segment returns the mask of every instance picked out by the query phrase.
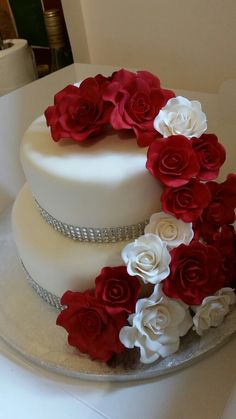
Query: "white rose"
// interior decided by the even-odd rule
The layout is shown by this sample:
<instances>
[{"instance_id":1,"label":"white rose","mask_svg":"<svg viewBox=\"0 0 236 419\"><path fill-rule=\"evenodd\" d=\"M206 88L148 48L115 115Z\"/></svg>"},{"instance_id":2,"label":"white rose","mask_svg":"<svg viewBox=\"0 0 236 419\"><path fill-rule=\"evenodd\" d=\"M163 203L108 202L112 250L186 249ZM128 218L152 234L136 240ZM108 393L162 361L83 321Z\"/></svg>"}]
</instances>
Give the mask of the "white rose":
<instances>
[{"instance_id":1,"label":"white rose","mask_svg":"<svg viewBox=\"0 0 236 419\"><path fill-rule=\"evenodd\" d=\"M164 136L162 137L167 137L171 135L183 135L189 138L194 137L198 138L205 132L207 128L207 124L206 115L202 111L200 102L196 101L191 101L181 96L169 99L166 105L161 109L159 113L154 120L154 128Z\"/></svg>"},{"instance_id":2,"label":"white rose","mask_svg":"<svg viewBox=\"0 0 236 419\"><path fill-rule=\"evenodd\" d=\"M145 234L126 246L122 251L121 255L124 262L127 266L127 272L132 276L138 276L142 279L144 283L149 283L154 284L158 283L164 279L169 275L170 271L169 266L171 258L166 246L158 236L154 234Z\"/></svg>"},{"instance_id":3,"label":"white rose","mask_svg":"<svg viewBox=\"0 0 236 419\"><path fill-rule=\"evenodd\" d=\"M201 336L205 331L211 327L217 327L223 322L224 318L229 311L230 307L228 306L235 304L236 299L235 294L232 288L226 287L228 288L223 288L216 292L215 295L204 298L201 305L191 307L195 313L193 320L194 325L193 329Z\"/></svg>"},{"instance_id":4,"label":"white rose","mask_svg":"<svg viewBox=\"0 0 236 419\"><path fill-rule=\"evenodd\" d=\"M163 212L159 212L152 215L150 219L149 223L145 228L145 233L152 233L158 235L163 242L166 243L168 250L178 246L182 243L188 245L191 241L194 235L192 227L192 223L187 223Z\"/></svg>"},{"instance_id":5,"label":"white rose","mask_svg":"<svg viewBox=\"0 0 236 419\"><path fill-rule=\"evenodd\" d=\"M140 361L144 363L150 363L156 361L160 356L165 357L170 355L178 350L180 341L179 337L185 335L192 326L192 318L188 310L188 306L181 302L167 297L162 292L161 286L159 283L155 288L153 294L147 299L142 299L137 301L135 313L129 316L128 320L131 326L126 326L121 329L119 337L124 346L128 348L132 348L136 347L140 348Z\"/></svg>"}]
</instances>

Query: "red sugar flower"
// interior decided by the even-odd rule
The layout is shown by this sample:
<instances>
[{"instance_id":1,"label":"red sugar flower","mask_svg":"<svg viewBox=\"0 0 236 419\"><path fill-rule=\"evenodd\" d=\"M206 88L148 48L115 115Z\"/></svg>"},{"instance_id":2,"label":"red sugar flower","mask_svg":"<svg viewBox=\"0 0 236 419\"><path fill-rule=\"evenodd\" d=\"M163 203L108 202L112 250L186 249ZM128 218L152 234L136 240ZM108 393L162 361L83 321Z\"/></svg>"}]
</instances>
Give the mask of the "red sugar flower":
<instances>
[{"instance_id":1,"label":"red sugar flower","mask_svg":"<svg viewBox=\"0 0 236 419\"><path fill-rule=\"evenodd\" d=\"M165 185L171 187L178 187L187 183L191 178L196 177L199 171L199 165L198 160L194 151L192 148L191 141L183 135L173 135L165 139L157 140L150 145L147 156L147 161L146 166L152 175Z\"/></svg>"},{"instance_id":2,"label":"red sugar flower","mask_svg":"<svg viewBox=\"0 0 236 419\"><path fill-rule=\"evenodd\" d=\"M172 214L177 218L179 218L186 222L190 222L195 221L199 218L203 211L203 210L208 204L211 198L211 195L207 186L204 184L194 179L185 185L181 186L177 188L165 188L163 192L161 197L162 207L163 211Z\"/></svg>"},{"instance_id":3,"label":"red sugar flower","mask_svg":"<svg viewBox=\"0 0 236 419\"><path fill-rule=\"evenodd\" d=\"M203 224L208 223L214 226L219 227L224 225L233 223L235 220L236 196L236 175L230 173L227 177L226 181L220 184L216 182L212 182L206 183L211 193L211 199L209 204L205 210L204 210L202 218Z\"/></svg>"},{"instance_id":4,"label":"red sugar flower","mask_svg":"<svg viewBox=\"0 0 236 419\"><path fill-rule=\"evenodd\" d=\"M110 122L114 129L132 129L136 135L138 144L143 147L149 145L158 136L160 136L154 128L153 123L154 119L162 108L170 98L176 96L172 91L161 88L159 79L147 71L139 71L135 73L123 69L112 74L111 81L106 87L103 98L113 104Z\"/></svg>"},{"instance_id":5,"label":"red sugar flower","mask_svg":"<svg viewBox=\"0 0 236 419\"><path fill-rule=\"evenodd\" d=\"M68 291L62 296L61 304L68 306L59 315L57 319L57 324L65 328L68 333L68 343L76 348L81 352L90 355L91 359L95 359L107 362L115 353L120 353L124 351L124 347L119 339L119 331L126 323L127 316L123 313L116 314L115 316L111 316L100 302L95 298L93 294L86 290L84 293Z\"/></svg>"},{"instance_id":6,"label":"red sugar flower","mask_svg":"<svg viewBox=\"0 0 236 419\"><path fill-rule=\"evenodd\" d=\"M106 309L111 315L117 313L124 311L130 314L134 311L140 288L140 284L139 280L135 277L129 275L125 266L119 266L117 267L104 267L99 275L96 279L95 295L100 302L106 307Z\"/></svg>"},{"instance_id":7,"label":"red sugar flower","mask_svg":"<svg viewBox=\"0 0 236 419\"><path fill-rule=\"evenodd\" d=\"M211 246L205 245L199 242L191 242L188 246L183 244L171 251L170 275L163 283L163 290L166 295L172 298L180 299L188 305L196 305L201 304L202 300L207 296L212 295L218 290L224 286L225 277L220 270L221 261L222 261L221 255L217 249Z\"/></svg>"},{"instance_id":8,"label":"red sugar flower","mask_svg":"<svg viewBox=\"0 0 236 419\"><path fill-rule=\"evenodd\" d=\"M205 181L209 181L215 179L219 175L219 171L225 160L226 156L225 150L223 146L219 143L216 135L212 134L202 134L201 138L193 138L191 141L192 145L197 157L200 166L200 170L198 174L198 179Z\"/></svg>"},{"instance_id":9,"label":"red sugar flower","mask_svg":"<svg viewBox=\"0 0 236 419\"><path fill-rule=\"evenodd\" d=\"M58 141L63 138L68 138L79 142L84 141L87 137L96 135L100 133L104 125L109 122L110 108L111 108L110 104L104 102L102 96L105 83L105 78L99 75L94 78L90 77L83 81L79 88L73 85L68 86L54 96L54 106L49 106L45 112L45 116L47 121L47 125L51 127L51 133L54 140Z\"/></svg>"}]
</instances>

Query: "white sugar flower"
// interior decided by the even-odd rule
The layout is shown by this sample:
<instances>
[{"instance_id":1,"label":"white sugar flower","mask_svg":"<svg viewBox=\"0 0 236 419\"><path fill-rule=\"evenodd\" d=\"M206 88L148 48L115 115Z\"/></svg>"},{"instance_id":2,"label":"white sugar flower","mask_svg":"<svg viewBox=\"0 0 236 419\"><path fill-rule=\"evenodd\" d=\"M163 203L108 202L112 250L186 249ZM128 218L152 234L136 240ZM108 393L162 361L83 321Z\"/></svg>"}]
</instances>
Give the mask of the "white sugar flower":
<instances>
[{"instance_id":1,"label":"white sugar flower","mask_svg":"<svg viewBox=\"0 0 236 419\"><path fill-rule=\"evenodd\" d=\"M131 326L126 326L121 329L119 337L124 346L128 348L132 348L136 347L140 348L140 361L144 363L151 363L157 360L159 356L166 357L172 354L178 350L180 341L180 337L185 335L192 326L192 318L189 312L188 306L180 301L166 297L162 292L161 286L159 283L155 288L153 294L148 298L138 300L136 304L136 309L135 313L129 316L128 320Z\"/></svg>"},{"instance_id":2,"label":"white sugar flower","mask_svg":"<svg viewBox=\"0 0 236 419\"><path fill-rule=\"evenodd\" d=\"M155 234L145 234L126 246L122 251L121 255L124 262L127 266L127 272L132 276L139 276L143 281L145 283L157 284L168 276L170 272L169 266L171 258L165 243Z\"/></svg>"},{"instance_id":3,"label":"white sugar flower","mask_svg":"<svg viewBox=\"0 0 236 419\"><path fill-rule=\"evenodd\" d=\"M193 320L194 325L193 329L201 336L207 330L211 327L216 327L220 325L223 321L230 308L229 306L235 304L236 300L235 294L232 288L227 287L221 289L215 293L215 295L204 298L201 304L196 306L191 307L195 313Z\"/></svg>"},{"instance_id":4,"label":"white sugar flower","mask_svg":"<svg viewBox=\"0 0 236 419\"><path fill-rule=\"evenodd\" d=\"M178 246L182 243L188 245L191 241L194 235L192 227L192 223L187 223L170 215L164 212L160 212L152 215L150 219L149 223L145 228L145 233L152 233L158 235L162 241L166 243L168 250Z\"/></svg>"},{"instance_id":5,"label":"white sugar flower","mask_svg":"<svg viewBox=\"0 0 236 419\"><path fill-rule=\"evenodd\" d=\"M169 99L166 105L161 109L159 113L154 120L154 128L164 136L162 137L167 137L171 135L183 135L189 138L194 137L198 138L206 131L207 127L207 122L205 113L203 113L200 102L196 101L189 101L188 99L181 96Z\"/></svg>"}]
</instances>

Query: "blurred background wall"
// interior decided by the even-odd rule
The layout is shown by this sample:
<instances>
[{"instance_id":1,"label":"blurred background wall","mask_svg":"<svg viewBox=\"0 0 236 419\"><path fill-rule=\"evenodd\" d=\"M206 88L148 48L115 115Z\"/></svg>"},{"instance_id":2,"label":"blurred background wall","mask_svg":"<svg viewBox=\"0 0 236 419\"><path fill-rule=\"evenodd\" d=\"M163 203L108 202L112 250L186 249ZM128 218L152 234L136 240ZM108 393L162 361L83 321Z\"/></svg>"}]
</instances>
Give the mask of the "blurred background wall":
<instances>
[{"instance_id":1,"label":"blurred background wall","mask_svg":"<svg viewBox=\"0 0 236 419\"><path fill-rule=\"evenodd\" d=\"M99 64L108 64L135 68L148 69L159 75L164 85L179 88L212 92L217 91L222 81L236 77L236 0L88 0L62 0L63 8L75 62L89 62Z\"/></svg>"}]
</instances>

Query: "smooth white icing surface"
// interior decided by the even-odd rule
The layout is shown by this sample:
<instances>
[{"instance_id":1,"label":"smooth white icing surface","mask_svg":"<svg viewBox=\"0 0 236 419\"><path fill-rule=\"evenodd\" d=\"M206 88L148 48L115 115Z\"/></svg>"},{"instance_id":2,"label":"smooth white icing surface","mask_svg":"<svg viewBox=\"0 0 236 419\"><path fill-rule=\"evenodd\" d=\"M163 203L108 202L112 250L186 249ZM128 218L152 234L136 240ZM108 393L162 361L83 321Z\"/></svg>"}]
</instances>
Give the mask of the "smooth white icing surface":
<instances>
[{"instance_id":1,"label":"smooth white icing surface","mask_svg":"<svg viewBox=\"0 0 236 419\"><path fill-rule=\"evenodd\" d=\"M12 219L12 226L16 243L20 257L31 276L39 285L55 295L60 296L67 290L74 290L83 291L88 288L93 288L95 278L100 272L102 267L109 266L118 266L123 264L120 254L122 249L128 242L122 242L106 244L82 243L66 237L56 231L40 216L27 183L20 192L13 206Z\"/></svg>"},{"instance_id":2,"label":"smooth white icing surface","mask_svg":"<svg viewBox=\"0 0 236 419\"><path fill-rule=\"evenodd\" d=\"M116 132L97 141L89 139L83 144L65 140L55 143L51 138L50 131L47 127L43 116L33 122L25 134L21 148L21 159L26 178L34 195L41 206L53 216L60 221L77 226L94 227L106 227L131 225L148 219L152 213L157 212L160 208L160 202L161 186L150 174L145 168L147 149L140 148L134 138L120 137Z\"/></svg>"}]
</instances>

